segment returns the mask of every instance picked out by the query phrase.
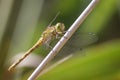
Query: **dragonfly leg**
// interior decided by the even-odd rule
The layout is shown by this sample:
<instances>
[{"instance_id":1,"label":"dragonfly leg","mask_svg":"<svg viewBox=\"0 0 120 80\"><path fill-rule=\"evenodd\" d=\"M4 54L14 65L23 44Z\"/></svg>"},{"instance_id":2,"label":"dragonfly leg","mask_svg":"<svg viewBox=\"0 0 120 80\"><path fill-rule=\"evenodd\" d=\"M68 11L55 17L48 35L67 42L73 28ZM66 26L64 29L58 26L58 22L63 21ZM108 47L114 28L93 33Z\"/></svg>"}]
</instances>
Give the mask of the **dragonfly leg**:
<instances>
[{"instance_id":1,"label":"dragonfly leg","mask_svg":"<svg viewBox=\"0 0 120 80\"><path fill-rule=\"evenodd\" d=\"M62 37L57 34L56 37L56 39L60 39Z\"/></svg>"},{"instance_id":2,"label":"dragonfly leg","mask_svg":"<svg viewBox=\"0 0 120 80\"><path fill-rule=\"evenodd\" d=\"M60 34L56 32L57 33L56 38L56 39L60 39L63 35L64 37L64 34L68 31L64 31L63 34Z\"/></svg>"},{"instance_id":3,"label":"dragonfly leg","mask_svg":"<svg viewBox=\"0 0 120 80\"><path fill-rule=\"evenodd\" d=\"M51 49L54 48L49 44L45 45Z\"/></svg>"},{"instance_id":4,"label":"dragonfly leg","mask_svg":"<svg viewBox=\"0 0 120 80\"><path fill-rule=\"evenodd\" d=\"M44 43L46 47L52 49L53 47L49 44L51 44L51 40L48 40Z\"/></svg>"}]
</instances>

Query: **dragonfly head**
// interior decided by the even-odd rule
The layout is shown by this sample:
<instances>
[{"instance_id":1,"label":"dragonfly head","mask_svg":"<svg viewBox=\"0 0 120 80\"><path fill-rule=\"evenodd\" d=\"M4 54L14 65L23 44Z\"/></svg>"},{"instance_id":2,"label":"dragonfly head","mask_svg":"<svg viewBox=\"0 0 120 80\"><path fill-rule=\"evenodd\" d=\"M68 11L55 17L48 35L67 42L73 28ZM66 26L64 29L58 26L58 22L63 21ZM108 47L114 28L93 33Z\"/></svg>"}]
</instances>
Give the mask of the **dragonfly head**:
<instances>
[{"instance_id":1,"label":"dragonfly head","mask_svg":"<svg viewBox=\"0 0 120 80\"><path fill-rule=\"evenodd\" d=\"M55 26L56 32L59 34L63 34L65 31L65 27L63 23L57 23Z\"/></svg>"}]
</instances>

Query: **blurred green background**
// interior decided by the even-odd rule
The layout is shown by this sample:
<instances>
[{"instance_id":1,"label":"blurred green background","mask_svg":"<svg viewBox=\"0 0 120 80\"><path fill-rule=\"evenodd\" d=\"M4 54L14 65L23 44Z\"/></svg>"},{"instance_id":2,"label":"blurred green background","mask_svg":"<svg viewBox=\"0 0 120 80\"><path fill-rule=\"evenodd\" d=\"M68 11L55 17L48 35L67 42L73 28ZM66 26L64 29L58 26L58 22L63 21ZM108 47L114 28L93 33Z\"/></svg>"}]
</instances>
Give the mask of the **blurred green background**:
<instances>
[{"instance_id":1,"label":"blurred green background","mask_svg":"<svg viewBox=\"0 0 120 80\"><path fill-rule=\"evenodd\" d=\"M31 55L28 60L25 64L21 64L16 70L12 72L8 72L7 70L9 66L10 66L12 61L11 60L14 56L24 52L30 48L39 38L41 34L45 29L58 12L60 11L60 15L57 18L52 24L56 24L57 22L61 22L65 24L67 30L70 26L82 12L90 2L92 0L0 0L0 80L26 80L37 66L40 62L41 58L42 59L48 54L49 50L48 51L43 47L40 48L33 52L36 54ZM80 27L79 32L82 33L88 33L90 32L95 33L98 38L98 41L88 46L82 51L79 50L74 52L78 55L73 57L51 70L47 72L37 79L38 80L120 80L120 0L100 0L97 6L96 7L83 23ZM85 54L82 57L81 54ZM54 64L55 59L51 64L53 63ZM74 47L70 46L72 50L72 48ZM64 57L65 55L61 53ZM16 56L14 60L18 59L16 58ZM78 39L76 42L79 41Z\"/></svg>"}]
</instances>

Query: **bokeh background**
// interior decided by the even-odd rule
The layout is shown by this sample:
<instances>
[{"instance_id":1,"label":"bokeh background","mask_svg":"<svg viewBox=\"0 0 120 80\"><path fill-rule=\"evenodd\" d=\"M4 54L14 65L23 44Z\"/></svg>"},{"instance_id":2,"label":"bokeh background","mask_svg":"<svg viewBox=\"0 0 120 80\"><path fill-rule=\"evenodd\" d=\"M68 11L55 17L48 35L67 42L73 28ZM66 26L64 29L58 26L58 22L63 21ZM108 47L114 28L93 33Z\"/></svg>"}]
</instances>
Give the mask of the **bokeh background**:
<instances>
[{"instance_id":1,"label":"bokeh background","mask_svg":"<svg viewBox=\"0 0 120 80\"><path fill-rule=\"evenodd\" d=\"M70 26L82 12L90 2L92 0L0 0L0 80L26 80L37 66L44 57L48 54L49 50L44 50L47 48L43 47L38 49L27 59L26 59L25 63L21 64L16 70L12 72L7 72L8 67L12 64L12 58L14 62L18 57L32 46L39 38L41 34L45 29L58 12L60 12L56 20L52 23L53 25L57 23L57 22L61 22L65 24L67 30ZM44 74L40 77L39 76L38 80L120 80L120 0L100 0L98 5L96 7L83 23L80 27L79 32L83 34L86 34L90 32L94 33L97 37L99 39L92 44L86 47L83 51L79 50L76 51L72 54L76 53L77 55L62 63L57 66ZM49 64L54 64L55 60L59 60L57 58L54 60ZM78 42L77 38L73 38L76 42L77 43ZM61 52L62 56L66 55ZM72 50L74 47L70 46ZM80 35L79 33L76 35Z\"/></svg>"}]
</instances>

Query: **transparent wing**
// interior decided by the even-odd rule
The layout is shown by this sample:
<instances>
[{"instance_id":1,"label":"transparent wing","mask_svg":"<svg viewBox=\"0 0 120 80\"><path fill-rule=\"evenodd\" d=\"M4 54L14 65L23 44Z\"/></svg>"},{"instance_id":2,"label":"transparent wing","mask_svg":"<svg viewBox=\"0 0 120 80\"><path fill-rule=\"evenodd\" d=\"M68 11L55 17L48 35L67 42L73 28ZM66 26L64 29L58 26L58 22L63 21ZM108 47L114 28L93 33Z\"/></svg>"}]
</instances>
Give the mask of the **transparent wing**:
<instances>
[{"instance_id":1,"label":"transparent wing","mask_svg":"<svg viewBox=\"0 0 120 80\"><path fill-rule=\"evenodd\" d=\"M84 47L91 45L89 44L95 43L98 39L98 37L93 33L78 33L80 34L75 33L68 41L65 45L61 50L58 55L59 56L63 55L67 55L75 52L81 50L81 48L86 48Z\"/></svg>"},{"instance_id":2,"label":"transparent wing","mask_svg":"<svg viewBox=\"0 0 120 80\"><path fill-rule=\"evenodd\" d=\"M82 47L80 48L85 47L91 44L96 42L98 39L97 35L96 35L93 33L82 33L80 34L74 34L71 38L68 43L68 45L70 45L74 47Z\"/></svg>"}]
</instances>

